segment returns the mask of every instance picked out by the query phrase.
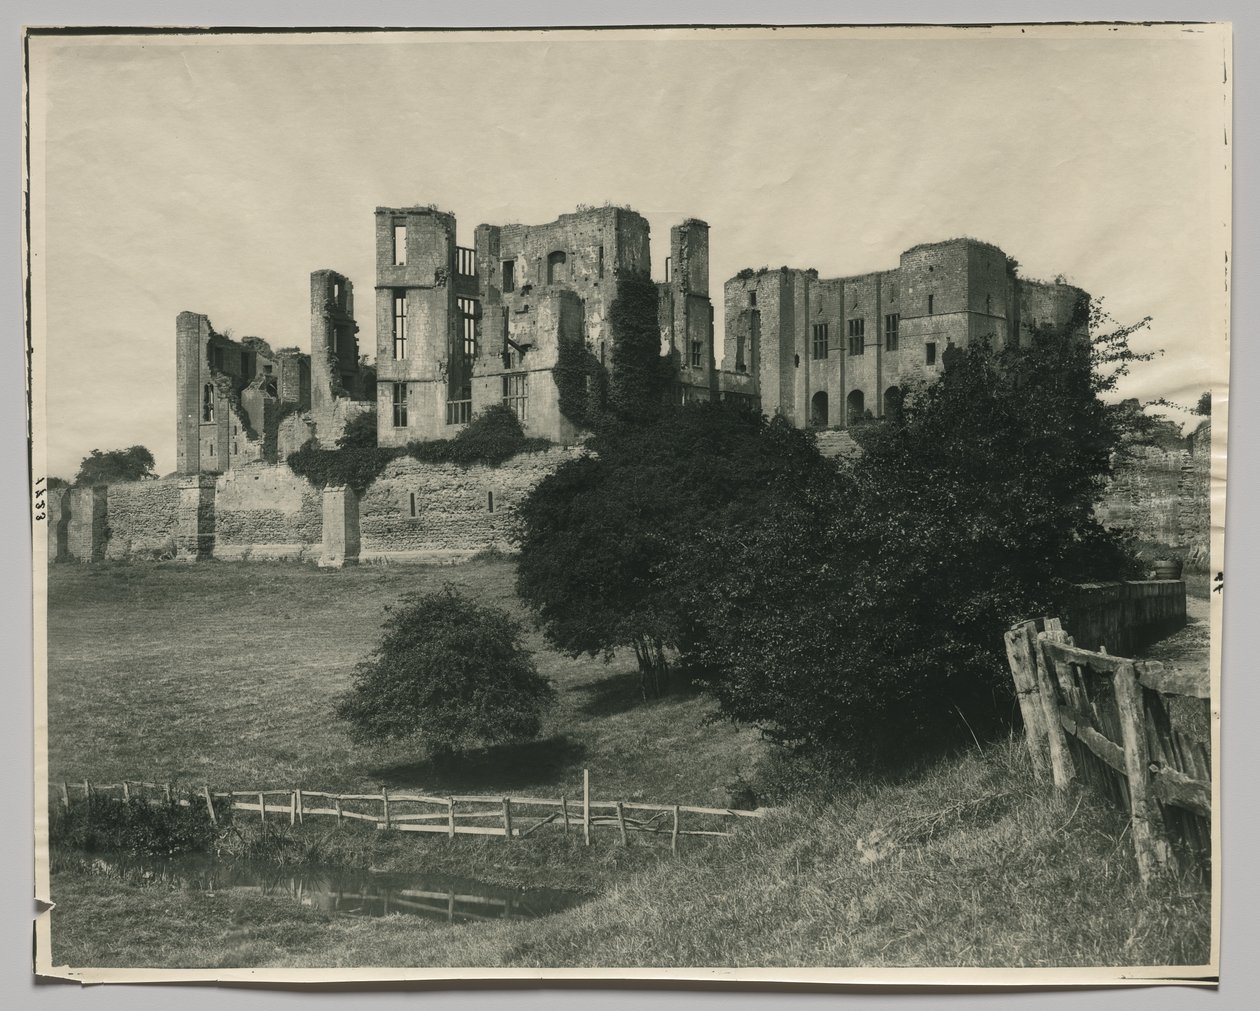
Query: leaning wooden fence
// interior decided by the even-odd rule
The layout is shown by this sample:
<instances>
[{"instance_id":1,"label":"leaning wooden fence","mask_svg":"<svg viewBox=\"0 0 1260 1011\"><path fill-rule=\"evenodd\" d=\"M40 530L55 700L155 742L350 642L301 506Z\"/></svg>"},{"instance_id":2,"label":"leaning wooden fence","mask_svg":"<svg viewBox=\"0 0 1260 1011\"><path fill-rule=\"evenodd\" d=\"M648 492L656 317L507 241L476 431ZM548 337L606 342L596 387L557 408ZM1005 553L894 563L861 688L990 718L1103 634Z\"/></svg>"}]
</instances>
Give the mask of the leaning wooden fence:
<instances>
[{"instance_id":1,"label":"leaning wooden fence","mask_svg":"<svg viewBox=\"0 0 1260 1011\"><path fill-rule=\"evenodd\" d=\"M621 844L628 845L631 832L669 838L671 850L677 854L682 837L727 837L731 831L709 827L714 819L762 818L764 811L625 801L596 801L591 798L589 771L584 771L581 799L471 795L434 796L410 791L391 791L384 786L379 793L340 794L295 788L275 790L211 791L207 784L193 790L177 790L173 785L129 780L115 784L60 783L61 805L70 808L72 791L85 797L108 796L124 800L141 799L154 804L204 805L210 819L217 822L216 801L226 801L231 810L256 813L261 823L279 819L293 825L304 823L307 818L333 818L339 827L348 821L367 822L382 830L449 835L474 835L521 839L549 825L566 833L581 831L585 845L590 845L596 828L616 828ZM683 828L683 815L688 815L692 826Z\"/></svg>"},{"instance_id":2,"label":"leaning wooden fence","mask_svg":"<svg viewBox=\"0 0 1260 1011\"><path fill-rule=\"evenodd\" d=\"M1159 662L1134 660L1076 648L1057 618L1047 618L1015 625L1005 636L1007 653L1025 725L1028 748L1036 775L1043 776L1048 767L1056 788L1064 789L1074 777L1088 783L1128 811L1140 877L1147 881L1172 866L1186 866L1208 875L1211 856L1210 690L1207 675L1166 671Z\"/></svg>"}]
</instances>

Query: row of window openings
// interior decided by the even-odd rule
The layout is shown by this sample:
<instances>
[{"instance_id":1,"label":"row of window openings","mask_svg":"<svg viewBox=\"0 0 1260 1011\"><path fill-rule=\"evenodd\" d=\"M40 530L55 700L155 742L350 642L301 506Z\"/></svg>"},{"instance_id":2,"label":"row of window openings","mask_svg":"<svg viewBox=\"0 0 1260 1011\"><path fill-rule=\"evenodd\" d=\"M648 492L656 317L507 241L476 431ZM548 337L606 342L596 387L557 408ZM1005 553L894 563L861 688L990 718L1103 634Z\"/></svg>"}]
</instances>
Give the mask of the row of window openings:
<instances>
[{"instance_id":1,"label":"row of window openings","mask_svg":"<svg viewBox=\"0 0 1260 1011\"><path fill-rule=\"evenodd\" d=\"M519 373L501 376L501 402L515 413L523 425L528 419L528 373ZM392 418L394 428L408 428L408 383L393 383L392 388ZM471 397L448 401L446 424L459 424L471 421Z\"/></svg>"},{"instance_id":2,"label":"row of window openings","mask_svg":"<svg viewBox=\"0 0 1260 1011\"><path fill-rule=\"evenodd\" d=\"M408 300L405 292L394 292L393 303L392 348L394 360L404 360L407 356L408 328ZM462 350L465 360L471 360L477 356L476 329L477 303L475 299L457 298L457 305L461 320Z\"/></svg>"},{"instance_id":3,"label":"row of window openings","mask_svg":"<svg viewBox=\"0 0 1260 1011\"><path fill-rule=\"evenodd\" d=\"M409 514L411 518L416 518L419 514L417 503L417 493L409 492ZM493 491L487 491L487 513L494 513L496 508L496 503Z\"/></svg>"},{"instance_id":4,"label":"row of window openings","mask_svg":"<svg viewBox=\"0 0 1260 1011\"><path fill-rule=\"evenodd\" d=\"M813 324L812 333L812 359L818 360L827 358L829 353L829 324ZM865 343L864 332L865 319L854 319L848 323L849 341L848 352L850 356L858 356L864 354ZM896 351L899 347L899 314L891 314L884 317L884 326L885 350ZM936 342L926 342L925 347L925 361L929 366L936 363Z\"/></svg>"},{"instance_id":5,"label":"row of window openings","mask_svg":"<svg viewBox=\"0 0 1260 1011\"><path fill-rule=\"evenodd\" d=\"M811 355L814 360L826 359L829 355L829 323L821 323L812 325ZM855 356L864 354L865 344L865 318L848 320L848 355ZM884 316L884 332L885 350L896 351L899 347L899 314L889 314Z\"/></svg>"}]
</instances>

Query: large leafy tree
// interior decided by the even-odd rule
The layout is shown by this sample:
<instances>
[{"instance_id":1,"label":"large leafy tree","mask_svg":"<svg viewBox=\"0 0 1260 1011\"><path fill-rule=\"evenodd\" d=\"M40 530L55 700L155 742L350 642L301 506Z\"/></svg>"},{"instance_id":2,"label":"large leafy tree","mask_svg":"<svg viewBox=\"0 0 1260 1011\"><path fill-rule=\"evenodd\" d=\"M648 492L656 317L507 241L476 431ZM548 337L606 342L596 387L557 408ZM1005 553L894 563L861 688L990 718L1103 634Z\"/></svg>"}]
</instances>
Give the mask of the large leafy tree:
<instances>
[{"instance_id":1,"label":"large leafy tree","mask_svg":"<svg viewBox=\"0 0 1260 1011\"><path fill-rule=\"evenodd\" d=\"M135 481L154 477L155 458L145 446L136 445L125 449L103 451L94 448L82 461L74 483L80 485L110 484L123 481Z\"/></svg>"},{"instance_id":2,"label":"large leafy tree","mask_svg":"<svg viewBox=\"0 0 1260 1011\"><path fill-rule=\"evenodd\" d=\"M665 691L674 657L693 652L700 621L691 603L694 572L686 558L689 546L709 530L735 542L763 523L775 523L784 499L816 483L834 480L834 467L817 453L810 435L736 406L704 403L666 411L647 421L605 429L591 444L594 452L567 463L542 481L518 510L518 591L536 610L548 640L570 654L610 655L617 647L635 650L644 697Z\"/></svg>"},{"instance_id":3,"label":"large leafy tree","mask_svg":"<svg viewBox=\"0 0 1260 1011\"><path fill-rule=\"evenodd\" d=\"M359 665L352 688L337 701L336 712L357 742L372 743L391 740L413 740L439 759L481 746L530 739L538 735L543 716L555 697L549 681L537 673L530 653L522 646L520 625L502 610L479 604L450 588L436 593L409 595L388 610L382 640L370 656Z\"/></svg>"},{"instance_id":4,"label":"large leafy tree","mask_svg":"<svg viewBox=\"0 0 1260 1011\"><path fill-rule=\"evenodd\" d=\"M1122 436L1114 413L1098 398L1135 359L1126 339L1111 332L1094 342L1043 330L1025 347L995 350L982 345L948 351L941 379L906 396L899 420L867 431L863 455L843 467L834 487L821 496L796 498L782 522L758 526L742 543L703 540L690 551L704 590L689 602L708 619L695 642L726 716L762 727L773 739L832 761L880 767L998 729L1011 714L1010 680L1002 652L1002 633L1015 619L1058 612L1074 580L1122 577L1133 564L1124 542L1098 525L1092 514Z\"/></svg>"}]
</instances>

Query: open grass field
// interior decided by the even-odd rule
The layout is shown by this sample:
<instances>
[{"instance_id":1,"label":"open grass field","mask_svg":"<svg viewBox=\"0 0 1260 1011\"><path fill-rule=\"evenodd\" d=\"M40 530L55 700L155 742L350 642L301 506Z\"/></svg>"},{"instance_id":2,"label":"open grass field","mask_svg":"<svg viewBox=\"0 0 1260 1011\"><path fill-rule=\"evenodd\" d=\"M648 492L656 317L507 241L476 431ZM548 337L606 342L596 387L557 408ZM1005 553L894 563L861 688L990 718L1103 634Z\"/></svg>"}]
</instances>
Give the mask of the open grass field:
<instances>
[{"instance_id":1,"label":"open grass field","mask_svg":"<svg viewBox=\"0 0 1260 1011\"><path fill-rule=\"evenodd\" d=\"M551 678L560 695L537 743L488 750L453 770L431 768L408 746L355 747L332 715L333 697L350 686L355 666L377 642L384 608L408 591L435 591L447 582L528 622L525 608L514 594L514 563L496 559L449 567L362 567L333 572L297 564L162 564L55 566L50 569L48 627L49 763L52 782L145 780L199 785L206 781L215 789L293 788L350 792L403 787L445 792L542 790L580 795L582 768L590 768L594 793L602 799L726 805L728 783L751 771L760 747L756 735L724 724L703 726L714 710L708 700L684 693L644 704L633 659L569 659L548 648L532 627L527 636L540 672Z\"/></svg>"},{"instance_id":2,"label":"open grass field","mask_svg":"<svg viewBox=\"0 0 1260 1011\"><path fill-rule=\"evenodd\" d=\"M573 910L535 921L450 925L406 917L348 918L308 909L288 898L199 893L103 878L68 864L52 874L54 960L78 966L482 966L1021 965L1196 964L1208 958L1210 898L1197 880L1172 881L1144 890L1138 879L1123 817L1082 790L1056 795L1033 778L1017 738L956 756L893 782L853 783L825 802L791 804L745 825L729 840L685 847L680 857L638 838L622 848L612 830L587 849L576 835L541 834L526 841L406 836L310 823L295 842L330 862L394 871L440 869L502 884L576 888L594 897ZM53 780L144 778L240 789L256 786L375 791L383 784L440 791L578 792L582 767L590 768L597 798L725 805L729 782L752 773L762 748L755 734L710 722L712 704L686 692L644 704L632 662L561 657L529 633L540 670L553 679L561 697L537 744L491 751L450 772L432 769L405 748L356 749L330 716L331 698L349 684L354 665L373 645L384 607L405 592L452 584L523 617L510 560L484 560L453 568L387 567L328 572L297 565L161 565L53 567L49 595L50 764Z\"/></svg>"}]
</instances>

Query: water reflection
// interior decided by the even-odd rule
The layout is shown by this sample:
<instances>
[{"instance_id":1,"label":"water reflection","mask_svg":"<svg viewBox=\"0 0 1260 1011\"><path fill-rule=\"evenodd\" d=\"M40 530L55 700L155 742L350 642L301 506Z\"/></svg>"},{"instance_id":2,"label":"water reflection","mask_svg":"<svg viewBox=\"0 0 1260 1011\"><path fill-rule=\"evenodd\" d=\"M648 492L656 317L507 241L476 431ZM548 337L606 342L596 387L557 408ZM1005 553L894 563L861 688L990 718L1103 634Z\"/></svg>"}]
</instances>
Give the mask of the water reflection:
<instances>
[{"instance_id":1,"label":"water reflection","mask_svg":"<svg viewBox=\"0 0 1260 1011\"><path fill-rule=\"evenodd\" d=\"M209 858L187 857L161 861L111 855L84 857L82 863L87 870L131 883L218 894L276 896L289 898L306 907L340 915L374 917L398 914L419 916L454 923L507 919L532 919L568 909L586 898L579 893L552 889L516 890L445 875L385 874L335 868L288 868Z\"/></svg>"}]
</instances>

